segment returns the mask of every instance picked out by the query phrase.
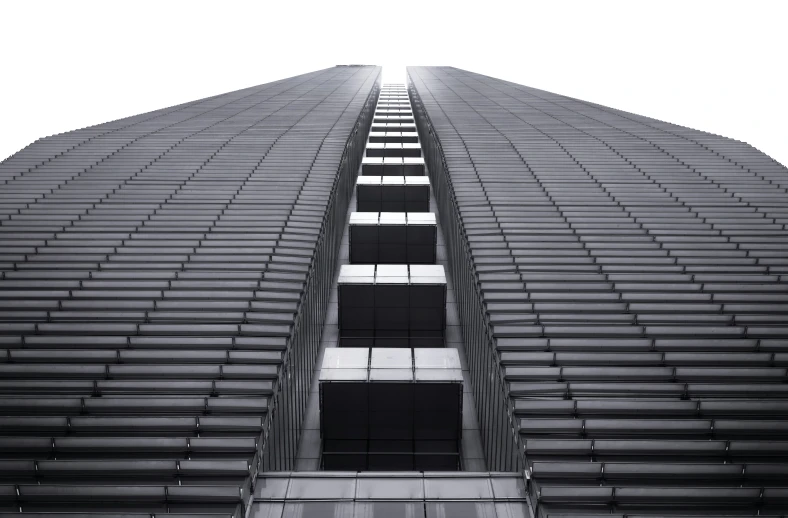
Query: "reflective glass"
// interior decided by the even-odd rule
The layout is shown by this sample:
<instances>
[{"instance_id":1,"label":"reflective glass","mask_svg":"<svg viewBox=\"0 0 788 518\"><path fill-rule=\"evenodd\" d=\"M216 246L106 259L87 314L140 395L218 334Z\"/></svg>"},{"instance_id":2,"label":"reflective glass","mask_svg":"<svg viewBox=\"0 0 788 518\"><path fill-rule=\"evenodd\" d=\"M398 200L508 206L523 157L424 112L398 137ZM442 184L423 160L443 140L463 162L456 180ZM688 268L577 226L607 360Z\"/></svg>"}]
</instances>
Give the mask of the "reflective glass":
<instances>
[{"instance_id":1,"label":"reflective glass","mask_svg":"<svg viewBox=\"0 0 788 518\"><path fill-rule=\"evenodd\" d=\"M250 518L281 518L284 507L284 503L273 502L271 503L256 503L252 506L251 511Z\"/></svg>"},{"instance_id":2,"label":"reflective glass","mask_svg":"<svg viewBox=\"0 0 788 518\"><path fill-rule=\"evenodd\" d=\"M498 518L530 518L530 514L525 503L495 503L495 510Z\"/></svg>"},{"instance_id":3,"label":"reflective glass","mask_svg":"<svg viewBox=\"0 0 788 518\"><path fill-rule=\"evenodd\" d=\"M355 495L356 478L305 478L293 477L291 481L287 496L288 499L352 499Z\"/></svg>"},{"instance_id":4,"label":"reflective glass","mask_svg":"<svg viewBox=\"0 0 788 518\"><path fill-rule=\"evenodd\" d=\"M489 502L453 502L437 503L431 502L427 504L427 518L496 518L496 511L493 503Z\"/></svg>"},{"instance_id":5,"label":"reflective glass","mask_svg":"<svg viewBox=\"0 0 788 518\"><path fill-rule=\"evenodd\" d=\"M425 491L427 499L492 499L493 495L488 478L446 477L444 478L425 478Z\"/></svg>"},{"instance_id":6,"label":"reflective glass","mask_svg":"<svg viewBox=\"0 0 788 518\"><path fill-rule=\"evenodd\" d=\"M283 477L260 477L257 482L255 489L255 497L258 499L284 499L286 494L289 478Z\"/></svg>"},{"instance_id":7,"label":"reflective glass","mask_svg":"<svg viewBox=\"0 0 788 518\"><path fill-rule=\"evenodd\" d=\"M424 518L425 514L423 502L356 502L354 518Z\"/></svg>"},{"instance_id":8,"label":"reflective glass","mask_svg":"<svg viewBox=\"0 0 788 518\"><path fill-rule=\"evenodd\" d=\"M422 477L414 478L407 478L393 477L391 478L359 478L357 486L357 498L362 499L394 500L405 499L412 500L424 498L423 481Z\"/></svg>"},{"instance_id":9,"label":"reflective glass","mask_svg":"<svg viewBox=\"0 0 788 518\"><path fill-rule=\"evenodd\" d=\"M285 506L282 518L353 518L353 512L354 504L351 502L287 502Z\"/></svg>"}]
</instances>

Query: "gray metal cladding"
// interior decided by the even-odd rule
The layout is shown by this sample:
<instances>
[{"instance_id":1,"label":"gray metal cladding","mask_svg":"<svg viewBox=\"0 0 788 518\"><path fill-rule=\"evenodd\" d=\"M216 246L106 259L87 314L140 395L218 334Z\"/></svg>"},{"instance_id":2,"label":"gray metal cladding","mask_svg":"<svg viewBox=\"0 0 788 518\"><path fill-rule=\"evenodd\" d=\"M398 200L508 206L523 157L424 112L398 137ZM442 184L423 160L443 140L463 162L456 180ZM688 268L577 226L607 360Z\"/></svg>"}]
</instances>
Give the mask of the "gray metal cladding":
<instances>
[{"instance_id":1,"label":"gray metal cladding","mask_svg":"<svg viewBox=\"0 0 788 518\"><path fill-rule=\"evenodd\" d=\"M380 68L351 66L328 69L39 140L0 164L0 510L12 512L105 512L242 514L260 470L291 468L346 214L379 87Z\"/></svg>"},{"instance_id":2,"label":"gray metal cladding","mask_svg":"<svg viewBox=\"0 0 788 518\"><path fill-rule=\"evenodd\" d=\"M788 506L788 281L788 169L757 150L741 142L448 67L410 67L409 86L447 244L488 463L491 469L525 468L533 507L539 517L596 513L619 515L743 514L780 515Z\"/></svg>"}]
</instances>

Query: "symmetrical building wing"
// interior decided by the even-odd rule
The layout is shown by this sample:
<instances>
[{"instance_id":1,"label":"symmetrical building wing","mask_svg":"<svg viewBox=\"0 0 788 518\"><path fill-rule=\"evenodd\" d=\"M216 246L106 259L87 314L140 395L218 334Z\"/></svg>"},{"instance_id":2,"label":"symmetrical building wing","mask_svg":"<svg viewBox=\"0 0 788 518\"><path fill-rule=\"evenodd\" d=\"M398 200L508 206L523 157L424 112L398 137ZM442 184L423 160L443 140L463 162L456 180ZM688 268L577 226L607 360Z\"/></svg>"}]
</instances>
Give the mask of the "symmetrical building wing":
<instances>
[{"instance_id":1,"label":"symmetrical building wing","mask_svg":"<svg viewBox=\"0 0 788 518\"><path fill-rule=\"evenodd\" d=\"M0 517L77 518L296 518L319 517L498 518L786 516L788 505L788 169L745 143L449 67L410 67L407 85L382 85L379 66L340 66L39 140L0 164Z\"/></svg>"},{"instance_id":2,"label":"symmetrical building wing","mask_svg":"<svg viewBox=\"0 0 788 518\"><path fill-rule=\"evenodd\" d=\"M446 238L489 469L526 469L531 507L540 516L592 513L622 515L740 514L783 514L788 507L786 449L788 441L788 170L756 149L737 141L452 68L418 67L409 69L410 88L430 170Z\"/></svg>"},{"instance_id":3,"label":"symmetrical building wing","mask_svg":"<svg viewBox=\"0 0 788 518\"><path fill-rule=\"evenodd\" d=\"M237 513L250 500L252 481L259 471L291 468L306 402L349 196L373 113L380 67L336 67L40 140L0 164L0 316L0 508L8 512L75 511L165 513Z\"/></svg>"}]
</instances>

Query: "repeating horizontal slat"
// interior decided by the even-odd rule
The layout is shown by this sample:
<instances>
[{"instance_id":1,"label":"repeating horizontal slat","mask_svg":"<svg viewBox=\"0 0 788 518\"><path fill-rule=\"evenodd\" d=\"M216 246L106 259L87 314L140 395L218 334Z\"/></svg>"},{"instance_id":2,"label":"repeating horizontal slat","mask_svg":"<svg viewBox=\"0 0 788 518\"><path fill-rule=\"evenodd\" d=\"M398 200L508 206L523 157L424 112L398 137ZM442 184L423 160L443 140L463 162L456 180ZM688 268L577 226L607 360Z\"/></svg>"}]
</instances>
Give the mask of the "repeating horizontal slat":
<instances>
[{"instance_id":1,"label":"repeating horizontal slat","mask_svg":"<svg viewBox=\"0 0 788 518\"><path fill-rule=\"evenodd\" d=\"M379 67L336 67L39 140L0 164L0 480L17 485L10 500L23 511L142 511L156 513L197 510L239 516L271 424L272 414L282 416L294 428L278 441L295 443L315 351L309 350L325 308L320 278L339 245L330 235L334 211L346 212L348 169L357 167L364 152L356 143L371 123ZM287 402L282 403L283 378L292 384Z\"/></svg>"},{"instance_id":2,"label":"repeating horizontal slat","mask_svg":"<svg viewBox=\"0 0 788 518\"><path fill-rule=\"evenodd\" d=\"M465 336L477 404L486 439L488 461L504 466L514 455L529 472L534 509L540 517L629 511L661 515L783 512L785 508L788 382L788 169L744 143L448 67L409 67L414 111L441 214L456 243L450 253L458 302L465 310ZM514 440L499 430L510 427L518 431Z\"/></svg>"}]
</instances>

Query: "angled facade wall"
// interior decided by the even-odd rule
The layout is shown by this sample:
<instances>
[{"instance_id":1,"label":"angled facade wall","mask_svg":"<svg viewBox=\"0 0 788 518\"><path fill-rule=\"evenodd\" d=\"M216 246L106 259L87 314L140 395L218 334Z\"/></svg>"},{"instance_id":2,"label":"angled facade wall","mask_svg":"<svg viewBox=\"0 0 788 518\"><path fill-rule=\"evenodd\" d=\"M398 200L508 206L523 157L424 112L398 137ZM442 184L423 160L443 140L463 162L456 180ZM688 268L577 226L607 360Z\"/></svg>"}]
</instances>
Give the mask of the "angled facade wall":
<instances>
[{"instance_id":1,"label":"angled facade wall","mask_svg":"<svg viewBox=\"0 0 788 518\"><path fill-rule=\"evenodd\" d=\"M4 511L94 511L242 515L260 470L288 469L292 464L352 185L351 176L359 166L379 84L380 67L337 67L39 140L0 164L0 507Z\"/></svg>"},{"instance_id":2,"label":"angled facade wall","mask_svg":"<svg viewBox=\"0 0 788 518\"><path fill-rule=\"evenodd\" d=\"M385 126L412 104L419 135L371 133L367 163L361 160L380 88L378 67L336 67L43 139L0 163L0 517L13 516L172 517L444 516L519 517L738 515L784 517L788 501L788 169L740 142L445 66L409 68L409 99L377 106ZM474 471L409 473L292 471L304 417L323 329L336 325L328 304L357 173L377 171L379 185L394 186L380 169L393 164L399 177L414 163L417 142L422 144L430 182L403 175L396 183L424 190L412 200L436 208L441 242L435 257L448 262L447 312L459 313L461 326L449 326L453 344L463 343L464 417L476 411L484 445L463 441L460 456L485 459ZM405 192L383 210L402 210Z\"/></svg>"},{"instance_id":3,"label":"angled facade wall","mask_svg":"<svg viewBox=\"0 0 788 518\"><path fill-rule=\"evenodd\" d=\"M533 508L539 516L592 513L783 513L788 505L785 478L788 473L788 392L788 169L751 147L736 141L448 67L410 67L409 86L450 251L450 262L490 469L525 468Z\"/></svg>"}]
</instances>

